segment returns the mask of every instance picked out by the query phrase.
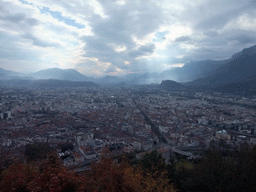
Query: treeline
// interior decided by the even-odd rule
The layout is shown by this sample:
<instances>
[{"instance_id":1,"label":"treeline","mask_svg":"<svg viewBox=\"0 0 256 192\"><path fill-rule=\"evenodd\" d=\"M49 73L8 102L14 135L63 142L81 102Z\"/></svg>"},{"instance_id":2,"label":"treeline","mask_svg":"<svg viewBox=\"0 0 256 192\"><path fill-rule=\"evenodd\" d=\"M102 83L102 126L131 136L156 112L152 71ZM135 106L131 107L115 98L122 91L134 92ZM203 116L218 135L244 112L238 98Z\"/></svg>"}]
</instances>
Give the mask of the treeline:
<instances>
[{"instance_id":1,"label":"treeline","mask_svg":"<svg viewBox=\"0 0 256 192\"><path fill-rule=\"evenodd\" d=\"M56 191L60 192L71 191L149 191L216 191L256 191L256 147L245 145L223 157L221 150L211 150L203 158L195 160L179 159L172 159L168 164L156 150L146 154L139 160L135 158L135 153L114 157L110 151L106 150L104 152L101 161L92 165L90 171L86 171L82 173L75 173L68 170L63 166L60 159L53 153L48 154L47 158L38 163L24 163L16 162L10 165L6 170L2 171L0 181L0 192L19 191L27 192L34 191Z\"/></svg>"}]
</instances>

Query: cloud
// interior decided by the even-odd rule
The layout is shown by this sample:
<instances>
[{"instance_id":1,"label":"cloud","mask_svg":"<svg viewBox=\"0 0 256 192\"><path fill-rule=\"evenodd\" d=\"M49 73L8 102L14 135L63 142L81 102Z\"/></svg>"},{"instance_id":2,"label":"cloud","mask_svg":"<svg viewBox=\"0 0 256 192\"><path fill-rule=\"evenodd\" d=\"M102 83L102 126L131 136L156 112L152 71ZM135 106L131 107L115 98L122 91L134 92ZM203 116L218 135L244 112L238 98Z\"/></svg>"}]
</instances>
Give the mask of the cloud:
<instances>
[{"instance_id":1,"label":"cloud","mask_svg":"<svg viewBox=\"0 0 256 192\"><path fill-rule=\"evenodd\" d=\"M5 19L9 21L17 23L22 21L25 20L25 16L26 17L24 13L18 13L18 14L7 16L3 19Z\"/></svg>"},{"instance_id":2,"label":"cloud","mask_svg":"<svg viewBox=\"0 0 256 192\"><path fill-rule=\"evenodd\" d=\"M192 39L190 37L186 36L180 36L182 37L177 37L179 38L175 39L175 42L182 42L189 41Z\"/></svg>"},{"instance_id":3,"label":"cloud","mask_svg":"<svg viewBox=\"0 0 256 192\"><path fill-rule=\"evenodd\" d=\"M29 56L25 54L25 51L15 43L18 41L18 38L14 36L10 36L2 32L0 32L0 58L5 59L12 60L16 60L14 59L20 60L29 59Z\"/></svg>"},{"instance_id":4,"label":"cloud","mask_svg":"<svg viewBox=\"0 0 256 192\"><path fill-rule=\"evenodd\" d=\"M145 4L133 2L125 2L125 4L120 4L115 1L111 1L107 3L104 1L99 1L107 17L100 17L91 18L90 23L94 23L92 29L94 36L90 37L87 36L82 38L82 41L86 42L86 46L84 48L86 57L97 57L102 62L108 62L122 70L127 70L128 67L131 70L137 69L137 65L138 61L134 61L135 57L145 56L152 54L155 48L155 44L140 45L134 40L134 36L138 40L142 39L159 28L162 22L156 20L161 17L161 10L152 3ZM123 61L130 61L130 66L126 65ZM150 18L151 23L146 22ZM152 14L154 10L155 14Z\"/></svg>"},{"instance_id":5,"label":"cloud","mask_svg":"<svg viewBox=\"0 0 256 192\"><path fill-rule=\"evenodd\" d=\"M171 1L165 0L156 1L152 0L129 1L123 0L98 0L86 1L74 0L70 1L40 0L6 0L0 2L0 34L5 38L0 38L0 68L2 63L8 63L14 59L19 66L24 62L37 63L28 70L42 69L52 66L77 69L85 74L97 75L139 73L160 71L178 63L185 63L191 60L220 59L229 58L232 54L252 45L256 44L255 34L256 30L256 0L223 0L218 2L213 0L197 1L186 0L182 1L176 0ZM16 69L23 69L17 65Z\"/></svg>"},{"instance_id":6,"label":"cloud","mask_svg":"<svg viewBox=\"0 0 256 192\"><path fill-rule=\"evenodd\" d=\"M142 46L135 50L132 50L129 54L130 57L135 58L142 56L146 56L153 53L155 48L155 45L153 44L148 44L150 45L146 45Z\"/></svg>"},{"instance_id":7,"label":"cloud","mask_svg":"<svg viewBox=\"0 0 256 192\"><path fill-rule=\"evenodd\" d=\"M22 35L22 39L23 38L27 39L32 40L33 44L34 45L42 47L56 47L60 45L56 43L50 43L44 40L40 40L40 39L28 33L24 35Z\"/></svg>"}]
</instances>

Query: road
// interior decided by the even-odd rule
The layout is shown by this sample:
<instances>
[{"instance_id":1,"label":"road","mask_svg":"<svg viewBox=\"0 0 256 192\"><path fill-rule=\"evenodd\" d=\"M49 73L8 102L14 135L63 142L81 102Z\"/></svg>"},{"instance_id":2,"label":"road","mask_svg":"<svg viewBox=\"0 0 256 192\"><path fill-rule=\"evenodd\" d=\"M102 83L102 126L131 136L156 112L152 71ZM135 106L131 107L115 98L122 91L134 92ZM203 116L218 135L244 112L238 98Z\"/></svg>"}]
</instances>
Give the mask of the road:
<instances>
[{"instance_id":1,"label":"road","mask_svg":"<svg viewBox=\"0 0 256 192\"><path fill-rule=\"evenodd\" d=\"M151 124L151 129L159 139L159 142L162 143L167 143L167 141L165 137L160 133L159 128L159 127L155 125L147 115L138 105L134 98L133 98L127 93L130 97L134 103L137 109L139 109L140 112L144 117L146 121L150 126Z\"/></svg>"}]
</instances>

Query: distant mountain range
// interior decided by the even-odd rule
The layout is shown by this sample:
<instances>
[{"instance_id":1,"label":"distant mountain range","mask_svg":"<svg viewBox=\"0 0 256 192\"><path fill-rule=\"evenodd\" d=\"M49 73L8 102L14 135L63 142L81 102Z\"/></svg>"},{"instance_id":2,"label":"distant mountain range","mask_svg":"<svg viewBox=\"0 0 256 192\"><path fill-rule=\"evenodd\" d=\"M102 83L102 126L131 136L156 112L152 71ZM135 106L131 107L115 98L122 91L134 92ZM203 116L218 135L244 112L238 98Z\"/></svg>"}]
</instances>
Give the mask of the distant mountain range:
<instances>
[{"instance_id":1,"label":"distant mountain range","mask_svg":"<svg viewBox=\"0 0 256 192\"><path fill-rule=\"evenodd\" d=\"M172 81L187 82L180 86L211 88L233 89L237 86L244 90L243 83L247 86L255 87L256 81L256 46L253 46L233 55L230 59L217 61L211 60L195 61L187 63L182 67L164 71L160 73L130 74L121 78L114 76L107 76L100 78L87 77L74 69L64 69L54 68L42 70L35 73L25 74L11 71L0 68L0 80L7 82L4 84L11 84L15 81L20 80L20 84L24 83L25 81L39 85L41 81L36 83L32 80L51 80L51 84L55 80L55 84L60 86L65 82L68 86L73 84L69 82L80 82L73 86L79 85L84 86L81 82L92 82L103 85L110 84L119 85L128 84L144 84L161 83L161 87L165 87L169 84L167 87L174 87L177 85ZM50 82L42 81L41 86L45 86ZM56 80L64 81L62 83ZM162 81L164 80L173 80L171 81Z\"/></svg>"},{"instance_id":2,"label":"distant mountain range","mask_svg":"<svg viewBox=\"0 0 256 192\"><path fill-rule=\"evenodd\" d=\"M8 70L3 70L5 69L0 68L0 75L7 76L21 76L21 74L19 73Z\"/></svg>"},{"instance_id":3,"label":"distant mountain range","mask_svg":"<svg viewBox=\"0 0 256 192\"><path fill-rule=\"evenodd\" d=\"M185 85L201 86L204 85L206 86L219 84L223 85L227 83L243 81L251 81L256 75L256 46L252 46L254 47L244 49L240 52L233 55L230 59L222 60L214 61L216 60L211 60L193 61L186 63L183 67L179 68L175 68L168 70L166 70L159 74L149 73L139 76L131 81L142 83L148 83L154 81L159 83L163 80L173 80L179 82L190 82Z\"/></svg>"},{"instance_id":4,"label":"distant mountain range","mask_svg":"<svg viewBox=\"0 0 256 192\"><path fill-rule=\"evenodd\" d=\"M118 77L112 76L107 76L100 78L98 78L88 77L80 73L74 69L67 69L51 68L43 70L38 71L38 72L26 74L24 73L19 73L8 70L3 70L5 69L0 68L0 80L15 80L19 79L28 80L47 80L52 79L65 81L86 82L92 82L100 84L116 84L121 83L125 81L127 81L127 79L123 79Z\"/></svg>"},{"instance_id":5,"label":"distant mountain range","mask_svg":"<svg viewBox=\"0 0 256 192\"><path fill-rule=\"evenodd\" d=\"M4 80L19 79L34 79L31 77L27 77L25 74L16 72L9 70L5 70L1 68L0 69L0 80Z\"/></svg>"}]
</instances>

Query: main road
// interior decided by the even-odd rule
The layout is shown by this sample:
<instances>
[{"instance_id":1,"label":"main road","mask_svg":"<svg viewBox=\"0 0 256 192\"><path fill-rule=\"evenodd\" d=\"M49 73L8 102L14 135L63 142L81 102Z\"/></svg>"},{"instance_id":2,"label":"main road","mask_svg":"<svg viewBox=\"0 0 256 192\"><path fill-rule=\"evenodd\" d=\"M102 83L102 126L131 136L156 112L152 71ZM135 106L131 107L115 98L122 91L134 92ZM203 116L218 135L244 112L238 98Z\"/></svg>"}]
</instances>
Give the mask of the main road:
<instances>
[{"instance_id":1,"label":"main road","mask_svg":"<svg viewBox=\"0 0 256 192\"><path fill-rule=\"evenodd\" d=\"M146 121L150 126L151 124L151 129L159 139L159 142L162 143L167 143L167 141L165 137L160 133L159 128L158 126L154 124L148 116L140 107L137 103L134 98L133 98L127 93L134 103L137 109L139 109L140 112L144 117Z\"/></svg>"}]
</instances>

